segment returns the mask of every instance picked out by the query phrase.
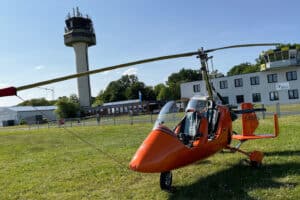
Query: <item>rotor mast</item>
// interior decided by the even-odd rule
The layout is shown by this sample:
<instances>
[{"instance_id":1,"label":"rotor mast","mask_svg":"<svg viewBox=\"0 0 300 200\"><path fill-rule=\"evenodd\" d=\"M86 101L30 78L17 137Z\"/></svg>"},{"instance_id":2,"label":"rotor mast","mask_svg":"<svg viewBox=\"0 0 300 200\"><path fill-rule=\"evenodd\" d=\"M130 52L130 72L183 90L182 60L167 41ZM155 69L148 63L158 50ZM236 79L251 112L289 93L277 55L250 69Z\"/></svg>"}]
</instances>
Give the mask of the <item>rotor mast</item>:
<instances>
[{"instance_id":1,"label":"rotor mast","mask_svg":"<svg viewBox=\"0 0 300 200\"><path fill-rule=\"evenodd\" d=\"M201 66L200 71L201 69L202 76L205 82L206 87L208 94L208 98L209 100L213 100L213 94L212 89L209 78L208 71L208 67L207 62L208 58L207 54L202 47L200 50L199 48L199 52L198 57L200 60Z\"/></svg>"}]
</instances>

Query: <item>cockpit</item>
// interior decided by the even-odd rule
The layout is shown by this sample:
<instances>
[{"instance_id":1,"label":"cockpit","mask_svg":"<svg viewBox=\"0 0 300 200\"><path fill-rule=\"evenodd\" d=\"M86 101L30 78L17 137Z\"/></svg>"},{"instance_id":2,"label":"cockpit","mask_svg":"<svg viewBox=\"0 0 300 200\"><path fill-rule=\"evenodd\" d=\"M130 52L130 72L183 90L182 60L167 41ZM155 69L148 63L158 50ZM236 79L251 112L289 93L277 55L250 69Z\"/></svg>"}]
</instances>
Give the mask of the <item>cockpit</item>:
<instances>
[{"instance_id":1,"label":"cockpit","mask_svg":"<svg viewBox=\"0 0 300 200\"><path fill-rule=\"evenodd\" d=\"M158 117L154 126L154 130L160 126L166 127L174 133L186 146L190 147L195 146L195 142L202 137L206 137L208 139L212 139L215 131L218 117L218 113L216 109L214 109L214 102L210 100L209 101L207 97L204 96L200 97L193 97L188 103L185 110L186 111L182 111L181 104L174 101L168 102L162 109Z\"/></svg>"}]
</instances>

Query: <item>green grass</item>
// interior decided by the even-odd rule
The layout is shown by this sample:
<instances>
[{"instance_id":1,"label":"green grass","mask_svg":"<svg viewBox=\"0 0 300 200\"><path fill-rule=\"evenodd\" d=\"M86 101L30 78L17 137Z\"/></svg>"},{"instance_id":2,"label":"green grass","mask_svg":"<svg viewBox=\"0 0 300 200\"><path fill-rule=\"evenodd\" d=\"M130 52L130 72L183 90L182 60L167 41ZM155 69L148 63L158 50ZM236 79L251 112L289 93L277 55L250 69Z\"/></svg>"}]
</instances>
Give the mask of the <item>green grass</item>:
<instances>
[{"instance_id":1,"label":"green grass","mask_svg":"<svg viewBox=\"0 0 300 200\"><path fill-rule=\"evenodd\" d=\"M239 161L245 157L241 154L219 153L201 162L173 171L173 184L176 190L173 194L159 190L159 174L143 174L130 171L127 167L135 151L151 129L153 124L141 124L112 126L100 126L64 128L57 128L34 130L4 130L0 132L0 199L300 199L300 116L290 116L280 118L280 137L273 139L250 141L243 145L243 150L260 150L265 152L264 166L260 169L253 169ZM273 124L271 119L261 120L260 132L264 133L272 131ZM88 145L72 135L73 132L85 140L96 146L98 150ZM236 130L240 129L239 120L235 124Z\"/></svg>"}]
</instances>

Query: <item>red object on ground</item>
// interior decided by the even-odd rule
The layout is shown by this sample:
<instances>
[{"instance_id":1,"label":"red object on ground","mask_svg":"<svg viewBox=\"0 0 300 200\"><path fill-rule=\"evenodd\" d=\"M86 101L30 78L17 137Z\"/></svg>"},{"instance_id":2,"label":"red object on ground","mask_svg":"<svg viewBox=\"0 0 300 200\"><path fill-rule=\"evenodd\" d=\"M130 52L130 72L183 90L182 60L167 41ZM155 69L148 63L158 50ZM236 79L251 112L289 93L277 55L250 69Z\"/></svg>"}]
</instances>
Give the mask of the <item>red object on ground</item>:
<instances>
[{"instance_id":1,"label":"red object on ground","mask_svg":"<svg viewBox=\"0 0 300 200\"><path fill-rule=\"evenodd\" d=\"M11 96L13 96L17 94L17 91L15 87L10 87L6 88L0 89L0 97Z\"/></svg>"}]
</instances>

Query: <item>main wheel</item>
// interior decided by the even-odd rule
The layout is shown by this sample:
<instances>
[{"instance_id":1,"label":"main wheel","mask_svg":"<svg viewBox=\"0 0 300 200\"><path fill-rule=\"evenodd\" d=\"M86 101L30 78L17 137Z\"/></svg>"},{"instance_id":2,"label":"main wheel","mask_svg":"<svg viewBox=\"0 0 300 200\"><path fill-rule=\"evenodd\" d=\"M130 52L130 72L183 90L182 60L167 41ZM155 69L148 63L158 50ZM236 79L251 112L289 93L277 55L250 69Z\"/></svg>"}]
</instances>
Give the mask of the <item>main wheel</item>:
<instances>
[{"instance_id":1,"label":"main wheel","mask_svg":"<svg viewBox=\"0 0 300 200\"><path fill-rule=\"evenodd\" d=\"M261 168L262 167L262 163L260 162L254 161L250 161L250 163L251 167L256 168Z\"/></svg>"},{"instance_id":2,"label":"main wheel","mask_svg":"<svg viewBox=\"0 0 300 200\"><path fill-rule=\"evenodd\" d=\"M171 189L172 181L172 174L169 170L168 172L162 172L160 176L160 186L162 190L169 190Z\"/></svg>"}]
</instances>

